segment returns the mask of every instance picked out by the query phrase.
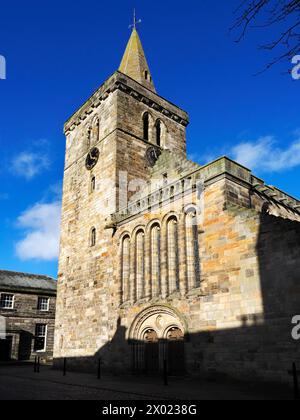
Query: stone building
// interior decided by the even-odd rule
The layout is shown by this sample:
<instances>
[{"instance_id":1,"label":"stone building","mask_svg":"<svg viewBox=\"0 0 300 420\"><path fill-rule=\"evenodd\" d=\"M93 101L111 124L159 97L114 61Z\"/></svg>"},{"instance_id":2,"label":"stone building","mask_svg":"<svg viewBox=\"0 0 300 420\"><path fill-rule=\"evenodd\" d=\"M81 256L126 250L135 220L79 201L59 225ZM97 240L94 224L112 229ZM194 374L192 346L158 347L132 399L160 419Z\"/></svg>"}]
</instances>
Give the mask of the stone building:
<instances>
[{"instance_id":1,"label":"stone building","mask_svg":"<svg viewBox=\"0 0 300 420\"><path fill-rule=\"evenodd\" d=\"M60 257L54 358L57 366L65 356L73 368L94 369L100 356L105 368L116 372L127 371L158 372L166 359L171 374L187 373L198 374L218 372L234 376L277 381L289 381L287 371L293 361L299 359L299 344L291 339L291 319L299 311L300 283L300 202L276 188L267 185L248 169L225 157L202 166L188 160L186 154L186 128L189 122L188 113L157 94L137 30L134 28L119 69L115 72L65 124L66 144Z\"/></svg>"},{"instance_id":2,"label":"stone building","mask_svg":"<svg viewBox=\"0 0 300 420\"><path fill-rule=\"evenodd\" d=\"M56 292L56 281L48 277L36 275L6 271L0 271L0 361L19 360L32 360L36 355L45 361L51 360L53 356L54 328L55 318Z\"/></svg>"}]
</instances>

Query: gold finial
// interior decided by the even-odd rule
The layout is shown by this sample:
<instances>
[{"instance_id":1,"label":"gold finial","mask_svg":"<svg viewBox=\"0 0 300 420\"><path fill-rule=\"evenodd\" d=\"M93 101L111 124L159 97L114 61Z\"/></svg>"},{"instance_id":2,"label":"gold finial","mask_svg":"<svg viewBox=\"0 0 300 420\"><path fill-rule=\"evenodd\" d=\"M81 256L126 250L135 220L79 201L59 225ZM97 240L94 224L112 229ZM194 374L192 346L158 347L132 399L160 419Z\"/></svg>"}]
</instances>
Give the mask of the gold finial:
<instances>
[{"instance_id":1,"label":"gold finial","mask_svg":"<svg viewBox=\"0 0 300 420\"><path fill-rule=\"evenodd\" d=\"M137 20L136 15L136 9L134 8L133 24L129 26L130 30L131 28L136 29L137 25L141 23L142 21L141 19Z\"/></svg>"}]
</instances>

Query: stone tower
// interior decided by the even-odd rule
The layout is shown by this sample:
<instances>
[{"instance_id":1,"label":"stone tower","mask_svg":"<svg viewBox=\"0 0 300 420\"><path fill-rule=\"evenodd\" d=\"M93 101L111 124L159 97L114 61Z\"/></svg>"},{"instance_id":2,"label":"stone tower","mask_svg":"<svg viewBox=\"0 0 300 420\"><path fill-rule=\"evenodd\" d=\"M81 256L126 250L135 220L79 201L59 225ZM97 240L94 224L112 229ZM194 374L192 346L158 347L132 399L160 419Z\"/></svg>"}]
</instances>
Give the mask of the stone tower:
<instances>
[{"instance_id":1,"label":"stone tower","mask_svg":"<svg viewBox=\"0 0 300 420\"><path fill-rule=\"evenodd\" d=\"M163 150L171 151L185 158L186 150L186 128L189 119L185 112L157 94L138 33L134 27L119 68L65 124L66 146L63 195L59 267L58 298L56 321L55 359L59 359L63 357L86 358L92 357L101 348L107 345L114 335L118 302L117 294L113 286L116 252L112 242L113 228L109 222L109 216L127 205L127 200L138 191L141 181L149 181L153 165ZM131 183L134 191L127 191Z\"/></svg>"},{"instance_id":2,"label":"stone tower","mask_svg":"<svg viewBox=\"0 0 300 420\"><path fill-rule=\"evenodd\" d=\"M158 373L166 361L171 374L187 372L194 374L221 372L232 376L281 381L290 381L287 374L292 360L299 358L299 345L291 337L291 321L299 309L300 289L300 202L277 188L269 186L240 164L224 157L202 167L186 158L186 128L189 119L185 112L157 94L135 24L119 68L65 124L66 146L54 357L57 366L67 356L69 368L94 369L100 356L106 369L117 372L134 370Z\"/></svg>"}]
</instances>

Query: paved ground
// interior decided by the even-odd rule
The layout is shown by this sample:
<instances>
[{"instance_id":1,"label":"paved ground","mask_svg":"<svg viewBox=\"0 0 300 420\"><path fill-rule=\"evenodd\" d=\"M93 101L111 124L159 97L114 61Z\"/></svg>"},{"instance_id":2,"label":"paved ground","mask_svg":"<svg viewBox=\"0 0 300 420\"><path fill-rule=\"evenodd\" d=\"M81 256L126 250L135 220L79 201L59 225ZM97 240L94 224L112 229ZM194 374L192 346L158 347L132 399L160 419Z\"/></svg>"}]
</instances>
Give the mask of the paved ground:
<instances>
[{"instance_id":1,"label":"paved ground","mask_svg":"<svg viewBox=\"0 0 300 420\"><path fill-rule=\"evenodd\" d=\"M33 366L26 366L0 366L0 400L119 400L183 400L187 399L194 400L285 400L292 398L292 391L285 388L271 387L229 382L217 383L184 379L169 378L169 386L164 386L160 377L155 378L139 377L104 377L98 381L93 375L77 373L69 373L64 378L61 372L55 371L48 367L42 366L39 374L33 372Z\"/></svg>"}]
</instances>

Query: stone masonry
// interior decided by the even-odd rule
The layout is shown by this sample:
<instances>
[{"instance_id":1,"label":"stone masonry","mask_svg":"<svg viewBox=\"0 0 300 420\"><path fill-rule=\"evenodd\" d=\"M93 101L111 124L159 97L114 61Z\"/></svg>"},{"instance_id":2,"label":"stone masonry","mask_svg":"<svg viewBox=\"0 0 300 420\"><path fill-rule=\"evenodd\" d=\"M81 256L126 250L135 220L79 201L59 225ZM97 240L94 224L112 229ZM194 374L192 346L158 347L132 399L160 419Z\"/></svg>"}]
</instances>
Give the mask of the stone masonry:
<instances>
[{"instance_id":1,"label":"stone masonry","mask_svg":"<svg viewBox=\"0 0 300 420\"><path fill-rule=\"evenodd\" d=\"M53 360L55 310L56 304L56 280L44 276L6 271L0 271L0 291L1 303L4 294L13 297L13 303L11 308L4 307L0 303L0 317L5 323L0 324L0 361L15 360L33 360L36 356L45 361ZM37 325L45 325L45 347L41 350L37 351L35 347L36 341L36 329ZM39 308L38 302L39 298L45 299L48 303L46 310ZM1 326L5 326L4 331L1 331Z\"/></svg>"},{"instance_id":2,"label":"stone masonry","mask_svg":"<svg viewBox=\"0 0 300 420\"><path fill-rule=\"evenodd\" d=\"M285 382L290 380L287 372L293 361L299 359L299 346L291 337L291 319L297 313L300 294L300 202L256 177L248 169L225 157L202 167L186 159L186 128L189 122L188 114L160 96L156 92L138 35L134 29L120 68L100 88L65 124L67 142L66 147L54 359L58 367L66 356L74 369L94 369L100 356L105 369L112 371L160 371L166 359L171 373L183 372L197 375L221 373L236 377ZM91 153L92 167L85 165ZM99 160L92 157L99 152Z\"/></svg>"}]
</instances>

